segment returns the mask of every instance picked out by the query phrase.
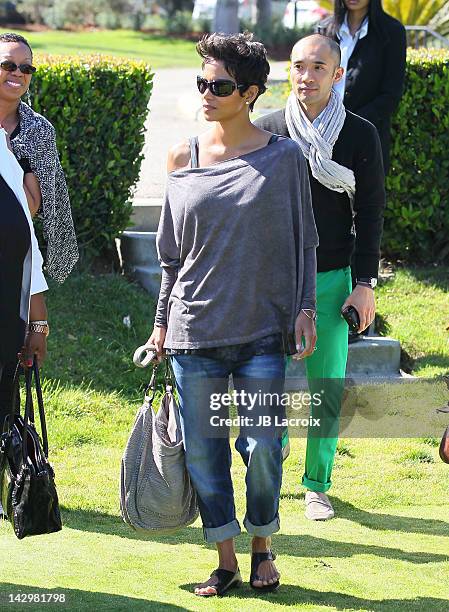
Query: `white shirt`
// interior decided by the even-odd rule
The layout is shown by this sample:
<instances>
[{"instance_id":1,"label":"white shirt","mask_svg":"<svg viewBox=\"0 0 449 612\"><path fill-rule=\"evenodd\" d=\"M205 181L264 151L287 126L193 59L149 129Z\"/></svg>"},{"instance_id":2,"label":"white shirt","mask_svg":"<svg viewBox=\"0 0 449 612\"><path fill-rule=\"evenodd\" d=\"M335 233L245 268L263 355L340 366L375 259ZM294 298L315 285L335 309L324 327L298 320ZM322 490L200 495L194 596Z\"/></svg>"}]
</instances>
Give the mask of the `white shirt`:
<instances>
[{"instance_id":1,"label":"white shirt","mask_svg":"<svg viewBox=\"0 0 449 612\"><path fill-rule=\"evenodd\" d=\"M30 296L47 290L48 288L42 270L43 259L38 246L25 192L23 186L23 171L14 155L7 146L5 129L0 128L0 172L4 179L15 195L23 209L29 225L31 238L31 243L27 254L24 261L23 270L21 299L20 310L20 316L24 321L28 322L29 312Z\"/></svg>"},{"instance_id":2,"label":"white shirt","mask_svg":"<svg viewBox=\"0 0 449 612\"><path fill-rule=\"evenodd\" d=\"M352 35L349 26L346 13L344 21L341 26L338 34L342 57L340 66L344 68L344 75L340 82L334 85L334 90L337 92L341 99L344 99L348 63L358 41L366 36L368 32L369 20L366 16L358 30L353 37Z\"/></svg>"},{"instance_id":3,"label":"white shirt","mask_svg":"<svg viewBox=\"0 0 449 612\"><path fill-rule=\"evenodd\" d=\"M314 127L317 129L318 129L321 119L323 116L325 112L327 107L325 107L322 112L318 115L312 123L313 127Z\"/></svg>"}]
</instances>

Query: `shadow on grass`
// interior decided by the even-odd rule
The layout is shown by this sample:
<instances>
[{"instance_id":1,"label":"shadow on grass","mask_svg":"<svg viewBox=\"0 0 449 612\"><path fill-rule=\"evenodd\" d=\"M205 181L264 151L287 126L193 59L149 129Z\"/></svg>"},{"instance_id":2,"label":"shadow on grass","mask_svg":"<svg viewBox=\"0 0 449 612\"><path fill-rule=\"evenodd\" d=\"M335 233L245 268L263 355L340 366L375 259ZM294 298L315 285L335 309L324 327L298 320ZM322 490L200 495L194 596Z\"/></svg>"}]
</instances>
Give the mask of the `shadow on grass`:
<instances>
[{"instance_id":1,"label":"shadow on grass","mask_svg":"<svg viewBox=\"0 0 449 612\"><path fill-rule=\"evenodd\" d=\"M343 518L358 523L363 526L374 530L387 531L401 531L409 533L416 533L449 537L449 522L443 520L433 519L424 519L387 514L378 513L361 509L348 502L342 500L337 497L332 496L332 503L336 511L337 518ZM296 499L304 502L304 494L292 494L286 493L281 495L281 499L284 498L291 500Z\"/></svg>"},{"instance_id":2,"label":"shadow on grass","mask_svg":"<svg viewBox=\"0 0 449 612\"><path fill-rule=\"evenodd\" d=\"M430 597L421 597L413 599L384 599L380 600L359 598L348 594L327 591L317 591L300 587L295 585L283 584L277 593L265 594L258 594L247 585L239 589L233 590L229 596L236 599L256 599L272 603L275 607L304 605L323 606L338 610L368 610L372 612L384 612L388 610L403 610L407 612L426 612L430 610L446 610L448 600ZM181 584L181 589L192 592L196 584Z\"/></svg>"},{"instance_id":3,"label":"shadow on grass","mask_svg":"<svg viewBox=\"0 0 449 612\"><path fill-rule=\"evenodd\" d=\"M433 268L421 268L407 267L407 272L416 280L430 286L435 286L446 292L449 292L449 275L448 277L449 267L443 265Z\"/></svg>"},{"instance_id":4,"label":"shadow on grass","mask_svg":"<svg viewBox=\"0 0 449 612\"><path fill-rule=\"evenodd\" d=\"M175 605L146 599L142 599L101 592L93 592L63 587L51 588L40 588L33 585L29 585L0 582L0 609L4 610L8 607L15 609L24 609L28 606L32 609L47 609L91 610L108 612L112 610L122 611L127 610L148 610L166 612L177 612L188 609ZM65 596L65 602L59 601L48 602L49 594ZM29 601L24 597L28 594L39 595L42 599L38 602ZM23 599L10 601L10 594L14 597L22 595Z\"/></svg>"},{"instance_id":5,"label":"shadow on grass","mask_svg":"<svg viewBox=\"0 0 449 612\"><path fill-rule=\"evenodd\" d=\"M389 559L395 559L417 564L434 563L447 561L447 555L419 552L411 552L393 548L364 544L340 542L319 538L305 534L299 535L275 534L274 541L276 552L281 555L309 558L325 557L348 558L358 555L372 555ZM90 511L63 509L63 518L65 526L77 530L88 532L96 532L134 540L141 540L173 545L187 544L207 546L203 539L203 532L201 527L192 526L170 534L140 534L122 522L120 518L116 516ZM249 550L250 537L246 534L236 539L236 548L238 552L243 554Z\"/></svg>"},{"instance_id":6,"label":"shadow on grass","mask_svg":"<svg viewBox=\"0 0 449 612\"><path fill-rule=\"evenodd\" d=\"M376 530L384 530L401 531L411 533L424 533L430 535L442 536L449 537L449 522L443 520L433 519L424 519L371 512L363 510L346 501L333 497L332 500L337 512L337 516L356 522L365 527Z\"/></svg>"},{"instance_id":7,"label":"shadow on grass","mask_svg":"<svg viewBox=\"0 0 449 612\"><path fill-rule=\"evenodd\" d=\"M437 353L428 353L423 356L419 356L413 359L413 370L417 370L425 366L437 367L440 368L445 369L445 371L449 373L449 361L448 354L443 352Z\"/></svg>"}]
</instances>

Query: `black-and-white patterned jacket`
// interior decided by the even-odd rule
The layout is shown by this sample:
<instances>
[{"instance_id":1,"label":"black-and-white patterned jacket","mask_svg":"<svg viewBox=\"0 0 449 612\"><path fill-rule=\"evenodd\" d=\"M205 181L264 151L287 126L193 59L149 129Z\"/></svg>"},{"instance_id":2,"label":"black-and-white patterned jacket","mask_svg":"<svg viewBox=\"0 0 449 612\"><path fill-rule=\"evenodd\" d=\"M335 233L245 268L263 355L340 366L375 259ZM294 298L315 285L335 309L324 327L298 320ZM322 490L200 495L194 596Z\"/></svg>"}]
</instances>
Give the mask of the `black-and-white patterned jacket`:
<instances>
[{"instance_id":1,"label":"black-and-white patterned jacket","mask_svg":"<svg viewBox=\"0 0 449 612\"><path fill-rule=\"evenodd\" d=\"M79 256L66 181L60 162L56 145L55 129L47 119L33 110L25 102L20 102L19 108L20 124L20 131L11 141L13 152L19 161L25 159L29 162L31 169L39 181L42 197L42 206L39 214L43 220L44 237L47 243L46 268L50 276L59 282L63 282L70 272L77 261Z\"/></svg>"}]
</instances>

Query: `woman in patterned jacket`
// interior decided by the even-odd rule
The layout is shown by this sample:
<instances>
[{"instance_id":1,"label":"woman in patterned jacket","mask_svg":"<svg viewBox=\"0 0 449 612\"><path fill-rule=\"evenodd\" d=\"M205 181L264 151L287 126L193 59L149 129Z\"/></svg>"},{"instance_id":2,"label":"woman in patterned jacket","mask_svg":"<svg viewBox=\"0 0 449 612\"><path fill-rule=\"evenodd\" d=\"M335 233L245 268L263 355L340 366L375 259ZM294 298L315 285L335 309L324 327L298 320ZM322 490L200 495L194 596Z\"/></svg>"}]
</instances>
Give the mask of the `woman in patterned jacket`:
<instances>
[{"instance_id":1,"label":"woman in patterned jacket","mask_svg":"<svg viewBox=\"0 0 449 612\"><path fill-rule=\"evenodd\" d=\"M32 217L37 214L42 218L44 235L46 242L46 267L48 274L59 282L63 282L74 266L78 258L78 251L66 183L56 147L55 130L48 120L31 109L20 97L27 94L35 68L32 63L33 55L29 44L21 35L10 33L0 34L0 125L7 131L7 141L24 172L23 185ZM4 364L0 386L0 407L4 404L8 405L11 400L11 385L15 364Z\"/></svg>"}]
</instances>

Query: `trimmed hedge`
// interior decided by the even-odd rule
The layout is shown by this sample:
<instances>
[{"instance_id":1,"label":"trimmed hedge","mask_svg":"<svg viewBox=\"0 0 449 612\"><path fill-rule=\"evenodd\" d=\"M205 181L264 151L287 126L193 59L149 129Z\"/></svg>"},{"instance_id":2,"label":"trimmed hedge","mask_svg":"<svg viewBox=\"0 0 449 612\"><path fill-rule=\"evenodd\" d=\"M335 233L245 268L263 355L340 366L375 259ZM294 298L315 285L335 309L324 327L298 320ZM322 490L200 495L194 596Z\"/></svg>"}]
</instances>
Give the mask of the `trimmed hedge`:
<instances>
[{"instance_id":1,"label":"trimmed hedge","mask_svg":"<svg viewBox=\"0 0 449 612\"><path fill-rule=\"evenodd\" d=\"M153 75L149 66L143 62L102 56L46 57L39 56L36 63L38 67L33 79L30 91L33 109L46 117L55 126L60 157L67 180L78 241L82 256L97 256L108 251L114 245L114 238L127 227L132 209L130 199L132 188L138 178L144 142L144 125L148 112L148 103L151 95Z\"/></svg>"},{"instance_id":2,"label":"trimmed hedge","mask_svg":"<svg viewBox=\"0 0 449 612\"><path fill-rule=\"evenodd\" d=\"M436 262L447 263L449 259L449 57L449 51L409 50L407 60L406 89L399 108L394 117L392 127L391 170L387 180L388 194L383 243L383 251L385 255L405 260L410 263Z\"/></svg>"}]
</instances>

